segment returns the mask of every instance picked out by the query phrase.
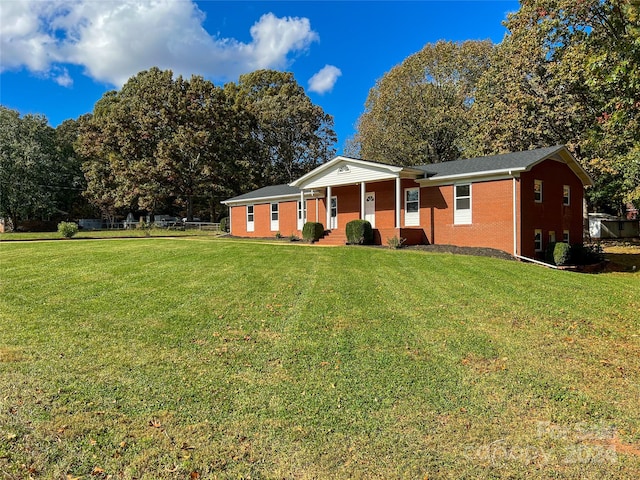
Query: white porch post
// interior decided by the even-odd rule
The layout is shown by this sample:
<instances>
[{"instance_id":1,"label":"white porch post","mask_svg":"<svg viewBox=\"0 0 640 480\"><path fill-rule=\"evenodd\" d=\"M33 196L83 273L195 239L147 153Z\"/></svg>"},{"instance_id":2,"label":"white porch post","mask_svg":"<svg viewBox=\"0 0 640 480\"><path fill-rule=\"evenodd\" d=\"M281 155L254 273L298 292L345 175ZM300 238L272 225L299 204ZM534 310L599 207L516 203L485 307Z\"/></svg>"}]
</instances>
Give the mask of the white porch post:
<instances>
[{"instance_id":1,"label":"white porch post","mask_svg":"<svg viewBox=\"0 0 640 480\"><path fill-rule=\"evenodd\" d=\"M361 214L360 218L365 220L365 200L366 186L365 182L361 182L360 186L361 206Z\"/></svg>"},{"instance_id":2,"label":"white porch post","mask_svg":"<svg viewBox=\"0 0 640 480\"><path fill-rule=\"evenodd\" d=\"M302 225L304 226L304 223L306 223L306 210L304 200L304 192L301 188L300 198L301 214Z\"/></svg>"},{"instance_id":3,"label":"white porch post","mask_svg":"<svg viewBox=\"0 0 640 480\"><path fill-rule=\"evenodd\" d=\"M325 229L330 230L330 226L331 206L331 198L332 190L331 186L327 186L326 203L326 220Z\"/></svg>"},{"instance_id":4,"label":"white porch post","mask_svg":"<svg viewBox=\"0 0 640 480\"><path fill-rule=\"evenodd\" d=\"M400 222L401 214L400 216L401 208L401 181L400 176L396 177L395 186L396 199L395 204L395 224L396 228L400 228Z\"/></svg>"}]
</instances>

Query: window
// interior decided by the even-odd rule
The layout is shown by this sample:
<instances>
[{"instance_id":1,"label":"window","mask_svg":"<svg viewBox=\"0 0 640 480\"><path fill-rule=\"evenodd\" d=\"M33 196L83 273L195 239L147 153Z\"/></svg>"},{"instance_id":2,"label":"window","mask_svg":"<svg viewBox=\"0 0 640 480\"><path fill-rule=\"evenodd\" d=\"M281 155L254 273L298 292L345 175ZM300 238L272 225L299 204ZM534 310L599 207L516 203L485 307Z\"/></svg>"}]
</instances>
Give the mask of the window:
<instances>
[{"instance_id":1,"label":"window","mask_svg":"<svg viewBox=\"0 0 640 480\"><path fill-rule=\"evenodd\" d=\"M570 237L569 234L569 230L564 230L563 233L563 242L569 244Z\"/></svg>"},{"instance_id":2,"label":"window","mask_svg":"<svg viewBox=\"0 0 640 480\"><path fill-rule=\"evenodd\" d=\"M554 243L556 242L556 238L555 231L550 231L549 234L549 243Z\"/></svg>"},{"instance_id":3,"label":"window","mask_svg":"<svg viewBox=\"0 0 640 480\"><path fill-rule=\"evenodd\" d=\"M254 230L254 206L252 205L247 205L246 210L246 212L247 232L253 232Z\"/></svg>"},{"instance_id":4,"label":"window","mask_svg":"<svg viewBox=\"0 0 640 480\"><path fill-rule=\"evenodd\" d=\"M542 250L542 230L540 229L536 229L535 232L534 243L536 252L541 252Z\"/></svg>"},{"instance_id":5,"label":"window","mask_svg":"<svg viewBox=\"0 0 640 480\"><path fill-rule=\"evenodd\" d=\"M534 180L534 199L536 203L541 203L542 201L543 190L542 185L543 187L543 182L540 180Z\"/></svg>"},{"instance_id":6,"label":"window","mask_svg":"<svg viewBox=\"0 0 640 480\"><path fill-rule=\"evenodd\" d=\"M570 186L568 185L564 185L563 188L563 205L567 206L570 205Z\"/></svg>"},{"instance_id":7,"label":"window","mask_svg":"<svg viewBox=\"0 0 640 480\"><path fill-rule=\"evenodd\" d=\"M460 184L454 186L454 192L455 196L454 201L454 224L458 225L465 224L472 224L471 205L471 184Z\"/></svg>"},{"instance_id":8,"label":"window","mask_svg":"<svg viewBox=\"0 0 640 480\"><path fill-rule=\"evenodd\" d=\"M405 226L419 226L419 188L411 188L405 190Z\"/></svg>"},{"instance_id":9,"label":"window","mask_svg":"<svg viewBox=\"0 0 640 480\"><path fill-rule=\"evenodd\" d=\"M279 204L277 203L271 203L271 209L270 207L271 213L271 231L278 231L279 229Z\"/></svg>"}]
</instances>

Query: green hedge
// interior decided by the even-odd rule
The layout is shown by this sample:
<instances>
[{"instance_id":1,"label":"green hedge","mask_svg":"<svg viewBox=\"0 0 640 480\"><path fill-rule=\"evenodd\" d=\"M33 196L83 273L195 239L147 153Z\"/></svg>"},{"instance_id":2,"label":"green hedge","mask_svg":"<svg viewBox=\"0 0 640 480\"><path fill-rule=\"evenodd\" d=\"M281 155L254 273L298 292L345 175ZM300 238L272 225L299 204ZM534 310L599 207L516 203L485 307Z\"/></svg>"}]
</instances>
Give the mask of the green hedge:
<instances>
[{"instance_id":1,"label":"green hedge","mask_svg":"<svg viewBox=\"0 0 640 480\"><path fill-rule=\"evenodd\" d=\"M229 232L229 226L230 228L229 221L229 217L223 217L220 221L219 229L223 232Z\"/></svg>"},{"instance_id":2,"label":"green hedge","mask_svg":"<svg viewBox=\"0 0 640 480\"><path fill-rule=\"evenodd\" d=\"M570 258L571 248L568 243L561 242L557 242L555 245L553 255L555 265L566 265L570 263Z\"/></svg>"},{"instance_id":3,"label":"green hedge","mask_svg":"<svg viewBox=\"0 0 640 480\"><path fill-rule=\"evenodd\" d=\"M373 230L369 221L359 219L348 222L346 226L346 230L347 242L350 244L364 245L373 243Z\"/></svg>"},{"instance_id":4,"label":"green hedge","mask_svg":"<svg viewBox=\"0 0 640 480\"><path fill-rule=\"evenodd\" d=\"M306 222L303 227L302 233L304 241L313 242L317 241L323 236L324 232L324 227L322 223L314 222Z\"/></svg>"}]
</instances>

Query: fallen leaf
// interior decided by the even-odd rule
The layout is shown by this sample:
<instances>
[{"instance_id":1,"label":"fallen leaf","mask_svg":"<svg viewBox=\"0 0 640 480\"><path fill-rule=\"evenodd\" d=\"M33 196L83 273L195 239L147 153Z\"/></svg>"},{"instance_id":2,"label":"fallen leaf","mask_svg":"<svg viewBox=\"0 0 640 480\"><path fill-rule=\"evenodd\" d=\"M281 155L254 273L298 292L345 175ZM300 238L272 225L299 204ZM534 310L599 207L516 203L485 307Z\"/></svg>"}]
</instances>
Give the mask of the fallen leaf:
<instances>
[{"instance_id":1,"label":"fallen leaf","mask_svg":"<svg viewBox=\"0 0 640 480\"><path fill-rule=\"evenodd\" d=\"M94 467L92 471L92 475L100 475L106 472L105 471L105 470L97 466L95 467Z\"/></svg>"},{"instance_id":2,"label":"fallen leaf","mask_svg":"<svg viewBox=\"0 0 640 480\"><path fill-rule=\"evenodd\" d=\"M153 419L149 421L149 426L156 428L161 428L162 425L159 420Z\"/></svg>"},{"instance_id":3,"label":"fallen leaf","mask_svg":"<svg viewBox=\"0 0 640 480\"><path fill-rule=\"evenodd\" d=\"M190 473L190 478L193 480L200 478L200 474L196 471L194 471Z\"/></svg>"}]
</instances>

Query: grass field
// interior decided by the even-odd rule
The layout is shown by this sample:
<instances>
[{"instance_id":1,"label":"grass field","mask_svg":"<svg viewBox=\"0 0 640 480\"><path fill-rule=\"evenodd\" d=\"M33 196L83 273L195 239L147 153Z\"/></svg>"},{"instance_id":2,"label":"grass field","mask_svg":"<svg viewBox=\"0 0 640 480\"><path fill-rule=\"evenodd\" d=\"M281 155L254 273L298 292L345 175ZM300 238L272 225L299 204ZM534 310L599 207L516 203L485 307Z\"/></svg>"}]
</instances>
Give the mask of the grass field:
<instances>
[{"instance_id":1,"label":"grass field","mask_svg":"<svg viewBox=\"0 0 640 480\"><path fill-rule=\"evenodd\" d=\"M317 478L640 478L640 273L577 274L497 259L358 247L325 248L187 237L174 239L100 240L0 243L0 478L92 479Z\"/></svg>"}]
</instances>

